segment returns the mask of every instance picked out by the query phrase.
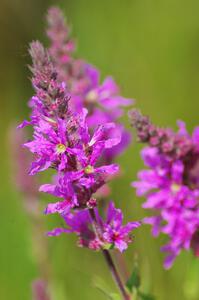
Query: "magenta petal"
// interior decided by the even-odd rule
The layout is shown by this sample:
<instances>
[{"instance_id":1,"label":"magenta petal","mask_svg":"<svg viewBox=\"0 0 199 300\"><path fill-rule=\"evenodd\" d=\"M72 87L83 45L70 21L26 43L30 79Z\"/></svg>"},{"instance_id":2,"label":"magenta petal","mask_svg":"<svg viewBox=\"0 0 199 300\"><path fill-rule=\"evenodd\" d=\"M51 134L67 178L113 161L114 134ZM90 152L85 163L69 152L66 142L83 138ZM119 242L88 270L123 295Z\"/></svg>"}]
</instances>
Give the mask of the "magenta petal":
<instances>
[{"instance_id":1,"label":"magenta petal","mask_svg":"<svg viewBox=\"0 0 199 300\"><path fill-rule=\"evenodd\" d=\"M42 159L39 160L32 163L31 168L29 172L30 175L35 175L37 172L46 170L47 169L50 167L51 163L50 161L46 161Z\"/></svg>"},{"instance_id":2,"label":"magenta petal","mask_svg":"<svg viewBox=\"0 0 199 300\"><path fill-rule=\"evenodd\" d=\"M110 201L109 204L107 212L107 223L109 224L113 218L114 216L115 210L115 206L113 201Z\"/></svg>"},{"instance_id":3,"label":"magenta petal","mask_svg":"<svg viewBox=\"0 0 199 300\"><path fill-rule=\"evenodd\" d=\"M47 235L50 236L58 236L63 233L71 233L71 230L63 228L57 228L53 229L53 230L48 232Z\"/></svg>"},{"instance_id":4,"label":"magenta petal","mask_svg":"<svg viewBox=\"0 0 199 300\"><path fill-rule=\"evenodd\" d=\"M128 106L133 104L133 100L131 99L124 98L120 96L113 96L111 97L106 99L102 99L101 101L102 105L110 109L114 109L121 106Z\"/></svg>"},{"instance_id":5,"label":"magenta petal","mask_svg":"<svg viewBox=\"0 0 199 300\"><path fill-rule=\"evenodd\" d=\"M90 142L89 141L89 146L93 146L96 142L103 141L105 137L104 135L108 133L109 130L115 127L115 124L113 123L107 123L104 125L100 125L94 133L94 134Z\"/></svg>"},{"instance_id":6,"label":"magenta petal","mask_svg":"<svg viewBox=\"0 0 199 300\"><path fill-rule=\"evenodd\" d=\"M46 214L52 214L54 213L65 214L70 211L70 206L68 202L69 201L63 200L65 201L61 201L54 203L49 203L46 208L45 213Z\"/></svg>"},{"instance_id":7,"label":"magenta petal","mask_svg":"<svg viewBox=\"0 0 199 300\"><path fill-rule=\"evenodd\" d=\"M119 166L115 164L110 164L112 165L103 166L95 169L96 172L103 173L108 175L112 175L118 172L119 170Z\"/></svg>"},{"instance_id":8,"label":"magenta petal","mask_svg":"<svg viewBox=\"0 0 199 300\"><path fill-rule=\"evenodd\" d=\"M118 248L119 251L122 252L126 250L128 246L128 245L125 241L121 240L119 240L115 242L115 247Z\"/></svg>"},{"instance_id":9,"label":"magenta petal","mask_svg":"<svg viewBox=\"0 0 199 300\"><path fill-rule=\"evenodd\" d=\"M164 261L164 265L165 269L170 269L171 268L176 257L176 255L174 254L170 254L172 255L168 255L165 259Z\"/></svg>"},{"instance_id":10,"label":"magenta petal","mask_svg":"<svg viewBox=\"0 0 199 300\"><path fill-rule=\"evenodd\" d=\"M32 122L30 121L24 120L22 123L17 126L17 129L21 129L29 125L32 125Z\"/></svg>"},{"instance_id":11,"label":"magenta petal","mask_svg":"<svg viewBox=\"0 0 199 300\"><path fill-rule=\"evenodd\" d=\"M45 185L41 185L39 189L40 192L43 192L53 194L55 190L56 186L57 185L49 184L43 184Z\"/></svg>"}]
</instances>

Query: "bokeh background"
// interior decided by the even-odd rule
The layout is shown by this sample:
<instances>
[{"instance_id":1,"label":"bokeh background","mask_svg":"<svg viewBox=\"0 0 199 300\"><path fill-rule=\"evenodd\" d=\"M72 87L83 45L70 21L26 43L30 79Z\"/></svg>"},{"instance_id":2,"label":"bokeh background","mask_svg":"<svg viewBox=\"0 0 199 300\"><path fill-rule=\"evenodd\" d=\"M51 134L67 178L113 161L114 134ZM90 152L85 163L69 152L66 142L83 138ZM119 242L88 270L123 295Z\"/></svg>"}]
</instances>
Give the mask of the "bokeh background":
<instances>
[{"instance_id":1,"label":"bokeh background","mask_svg":"<svg viewBox=\"0 0 199 300\"><path fill-rule=\"evenodd\" d=\"M31 300L31 283L39 274L35 256L32 250L31 225L21 200L21 195L16 189L12 181L12 170L10 154L11 146L8 142L8 132L12 123L19 122L28 115L27 101L32 94L27 65L30 61L27 54L28 44L31 40L39 39L46 43L44 32L46 10L51 4L60 5L73 28L73 34L78 41L78 55L86 59L98 67L104 75L111 74L121 86L123 95L136 99L136 104L158 124L175 127L177 118L185 120L190 131L199 121L198 105L199 93L199 2L195 0L99 0L67 0L63 1L35 0L0 0L0 129L0 180L1 184L0 193L0 299L5 300ZM136 231L136 242L130 247L125 255L129 269L132 268L135 253L137 253L141 275L143 291L150 291L159 300L199 300L199 261L193 257L191 253L182 253L170 271L163 270L163 255L158 248L167 240L163 236L157 239L151 238L150 229L146 226ZM109 273L101 255L75 246L75 237L69 236L49 239L52 289L54 293L53 300L67 300L86 299L104 300L105 296L94 286L94 280L101 278L110 290L116 291ZM123 177L117 179L112 185L112 197L124 211L128 219L138 219L146 213L141 207L142 200L136 198L130 183L136 176L136 172L142 165L139 155L140 146L134 143L119 160L123 170ZM59 224L59 219L42 216L45 220L46 228ZM124 121L128 124L127 117Z\"/></svg>"}]
</instances>

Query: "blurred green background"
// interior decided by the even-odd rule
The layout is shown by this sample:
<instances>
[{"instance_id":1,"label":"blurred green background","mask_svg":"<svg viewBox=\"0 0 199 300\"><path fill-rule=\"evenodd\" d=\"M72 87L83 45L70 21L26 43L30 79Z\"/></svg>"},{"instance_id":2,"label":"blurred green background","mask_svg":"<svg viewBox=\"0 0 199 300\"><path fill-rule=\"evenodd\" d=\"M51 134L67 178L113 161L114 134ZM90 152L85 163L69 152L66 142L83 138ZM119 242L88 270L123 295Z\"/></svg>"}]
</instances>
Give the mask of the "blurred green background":
<instances>
[{"instance_id":1,"label":"blurred green background","mask_svg":"<svg viewBox=\"0 0 199 300\"><path fill-rule=\"evenodd\" d=\"M39 39L45 42L44 32L46 11L50 4L58 4L63 10L73 28L73 35L78 39L78 55L100 68L102 75L111 74L121 86L123 95L137 99L135 104L152 117L157 124L175 127L176 118L185 120L190 131L198 122L199 74L199 0L171 0L67 0L63 1L33 0L0 0L0 109L1 141L0 154L1 162L0 177L1 181L0 238L0 300L31 300L31 282L39 273L31 246L31 230L30 221L24 210L20 195L12 184L8 137L8 127L14 122L19 122L28 115L27 101L32 94L27 65L30 61L27 54L28 44L31 40ZM155 295L157 300L199 300L199 261L194 258L191 253L182 253L170 271L163 270L163 255L158 249L166 240L164 236L154 240L150 234L150 229L146 226L136 231L136 241L125 254L129 269L132 267L134 254L137 252L141 274L143 291L149 291ZM102 300L106 298L93 285L93 277L102 277L111 291L115 290L111 277L100 254L76 247L74 237L62 236L58 238L50 238L49 243L50 252L49 257L52 268L52 282L54 293L53 300L77 299L94 300ZM141 207L142 200L136 198L129 182L136 178L136 172L142 165L139 156L139 146L135 143L119 160L122 166L124 176L116 180L112 185L113 191L112 195L118 206L123 208L127 218L138 219L146 213ZM44 217L47 228L59 224L59 220L54 217Z\"/></svg>"}]
</instances>

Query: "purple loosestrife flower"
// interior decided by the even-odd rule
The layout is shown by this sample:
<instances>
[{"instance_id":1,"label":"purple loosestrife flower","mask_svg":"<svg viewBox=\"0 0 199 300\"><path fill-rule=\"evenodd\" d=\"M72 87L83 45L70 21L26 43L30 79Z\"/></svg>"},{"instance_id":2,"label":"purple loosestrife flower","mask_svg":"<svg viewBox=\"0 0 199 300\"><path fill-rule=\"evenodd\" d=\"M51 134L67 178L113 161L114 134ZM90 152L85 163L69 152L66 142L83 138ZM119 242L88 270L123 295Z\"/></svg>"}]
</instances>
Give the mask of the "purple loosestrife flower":
<instances>
[{"instance_id":1,"label":"purple loosestrife flower","mask_svg":"<svg viewBox=\"0 0 199 300\"><path fill-rule=\"evenodd\" d=\"M113 202L110 202L108 208L107 212L106 219L102 219L96 207L95 211L96 219L96 224L93 225L93 220L90 214L88 209L81 211L76 211L63 217L67 226L66 228L57 228L48 233L49 236L56 236L62 233L69 233L73 232L76 233L79 239L77 245L87 247L94 250L113 248L117 248L121 252L127 249L129 243L132 242L132 238L130 234L134 229L140 226L139 222L130 222L125 225L122 225L123 215L120 209L116 209Z\"/></svg>"},{"instance_id":2,"label":"purple loosestrife flower","mask_svg":"<svg viewBox=\"0 0 199 300\"><path fill-rule=\"evenodd\" d=\"M68 159L67 160L68 148L68 142L66 134L67 128L67 121L60 119L58 119L57 122L53 120L51 122L43 120L40 120L37 125L34 126L34 134L33 136L34 140L28 142L23 145L28 148L32 153L36 154L37 158L35 162L32 163L32 166L30 171L30 175L33 175L39 171L43 171L50 167L57 168L60 172L66 168Z\"/></svg>"},{"instance_id":3,"label":"purple loosestrife flower","mask_svg":"<svg viewBox=\"0 0 199 300\"><path fill-rule=\"evenodd\" d=\"M110 202L106 219L100 217L95 196L105 194L108 190L105 185L108 180L118 172L119 167L112 163L115 156L125 149L130 140L129 134L118 121L123 112L122 108L132 103L131 99L125 99L119 95L119 89L111 77L106 78L104 82L100 85L99 72L94 67L81 60L75 59L72 55L75 48L74 42L70 38L70 32L59 9L51 8L48 14L48 26L47 34L51 41L51 46L47 51L40 42L32 42L29 52L33 62L30 68L32 72L32 85L36 94L29 100L29 105L32 110L29 122L25 120L19 127L20 128L30 125L33 129L33 138L22 145L33 153L34 159L31 166L30 175L52 168L55 173L51 182L41 186L39 190L53 195L60 200L48 204L45 212L46 214L57 213L63 218L66 224L66 228L56 228L47 235L58 235L62 233L76 233L78 237L78 245L95 250L101 249L108 265L124 299L130 299L108 250L110 248L117 248L120 252L124 251L132 240L130 234L133 229L139 226L139 222L131 222L122 226L123 216L121 210L115 208L114 204ZM48 297L45 293L45 287L37 283L34 287L35 299Z\"/></svg>"},{"instance_id":4,"label":"purple loosestrife flower","mask_svg":"<svg viewBox=\"0 0 199 300\"><path fill-rule=\"evenodd\" d=\"M76 233L78 237L78 244L79 246L90 247L90 243L91 243L96 240L96 236L94 231L93 233L92 223L92 219L89 213L89 210L82 210L80 211L75 211L72 213L68 214L65 216L63 218L67 226L66 228L56 228L48 233L49 236L57 236L61 234L62 233ZM100 243L98 240L98 246L98 250L100 247Z\"/></svg>"},{"instance_id":5,"label":"purple loosestrife flower","mask_svg":"<svg viewBox=\"0 0 199 300\"><path fill-rule=\"evenodd\" d=\"M102 126L100 126L89 142L86 138L86 143L80 144L81 148L70 148L70 154L76 162L76 168L72 171L65 171L64 175L59 175L55 183L56 184L46 184L40 187L40 191L44 191L66 200L65 202L66 206L63 211L63 205L58 202L54 204L50 204L47 209L45 213L55 213L53 212L66 213L65 209L68 209L70 207L85 207L85 205L89 205L89 199L91 198L92 194L96 192L99 188L103 186L110 176L115 174L119 170L118 166L114 164L102 166L96 166L97 161L102 153L104 149L112 147L116 143L120 140L119 137L116 139L104 139L103 136L104 131L105 131L113 126L113 124L109 123Z\"/></svg>"},{"instance_id":6,"label":"purple loosestrife flower","mask_svg":"<svg viewBox=\"0 0 199 300\"><path fill-rule=\"evenodd\" d=\"M127 106L133 103L132 99L127 99L119 95L119 89L117 85L111 77L107 77L101 85L100 82L100 75L97 69L83 60L74 57L75 46L74 42L70 37L70 29L66 23L63 15L59 8L53 7L48 10L47 21L48 23L47 34L50 40L50 44L49 51L52 62L58 73L58 78L60 82L65 82L69 91L72 96L71 103L71 107L77 111L81 111L84 106L88 109L88 122L89 130L93 131L96 125L103 124L106 122L117 122L116 128L112 130L112 134L120 132L121 136L122 136L121 141L117 146L108 151L105 151L104 156L106 161L111 162L115 156L123 152L130 142L131 138L130 134L126 131L122 125L118 123L118 119L123 113L122 107Z\"/></svg>"},{"instance_id":7,"label":"purple loosestrife flower","mask_svg":"<svg viewBox=\"0 0 199 300\"><path fill-rule=\"evenodd\" d=\"M80 168L77 164L79 162L85 170L90 166L94 166L104 149L107 149L112 147L120 142L120 133L116 136L109 138L108 132L115 127L115 123L107 123L98 127L92 138L90 136L85 118L86 118L87 112L85 108L81 113L77 114L73 113L73 116L70 116L68 120L59 118L54 119L45 118L40 120L37 125L34 126L34 139L24 144L32 153L36 154L37 158L36 162L33 163L30 173L32 175L39 171L43 171L51 166L59 171L73 171ZM87 173L92 173L90 169Z\"/></svg>"},{"instance_id":8,"label":"purple loosestrife flower","mask_svg":"<svg viewBox=\"0 0 199 300\"><path fill-rule=\"evenodd\" d=\"M118 171L118 166L114 164L108 165L104 165L100 158L106 149L110 149L120 142L120 132L112 132L116 126L114 123L105 123L97 127L93 132L92 137L89 131L87 120L87 110L83 107L81 111L77 112L70 109L71 98L67 96L67 91L66 87L63 83L59 83L56 76L51 74L56 74L56 70L52 66L47 52L45 51L40 43L36 42L31 45L31 51L33 62L33 85L37 95L30 101L33 108L32 121L23 123L22 127L26 125L33 125L33 140L26 142L24 145L35 155L36 159L32 164L30 171L30 175L34 175L38 172L51 168L55 169L58 173L56 184L50 184L44 185L39 189L64 199L64 201L51 204L47 207L46 213L55 212L66 213L69 208L80 207L84 207L88 204L93 193L103 186L109 177ZM44 70L40 67L44 65ZM35 98L40 100L35 102Z\"/></svg>"},{"instance_id":9,"label":"purple loosestrife flower","mask_svg":"<svg viewBox=\"0 0 199 300\"><path fill-rule=\"evenodd\" d=\"M149 146L143 149L141 154L144 162L148 169L139 172L138 177L139 181L131 183L136 188L138 196L145 196L147 200L143 205L144 208L151 209L155 212L155 216L144 219L145 223L150 223L153 227L153 235L156 236L161 232L169 235L169 243L161 249L169 254L165 261L165 267L169 268L172 264L176 256L180 253L182 249L193 249L195 255L199 256L199 241L198 237L199 229L199 126L195 129L192 135L189 135L183 122L178 122L179 131L175 132L171 129L159 128L153 125L147 117L143 116L138 112L134 111L130 113L132 124L137 130L138 136L141 142L146 142Z\"/></svg>"},{"instance_id":10,"label":"purple loosestrife flower","mask_svg":"<svg viewBox=\"0 0 199 300\"><path fill-rule=\"evenodd\" d=\"M139 222L130 222L125 225L122 225L123 219L123 215L121 210L120 209L116 209L113 202L110 202L109 205L107 213L107 217L105 223L101 218L100 221L101 225L102 223L103 233L103 237L104 241L108 244L110 244L117 248L120 252L122 252L127 249L128 245L128 243L132 242L132 239L129 234L134 229L140 226Z\"/></svg>"}]
</instances>

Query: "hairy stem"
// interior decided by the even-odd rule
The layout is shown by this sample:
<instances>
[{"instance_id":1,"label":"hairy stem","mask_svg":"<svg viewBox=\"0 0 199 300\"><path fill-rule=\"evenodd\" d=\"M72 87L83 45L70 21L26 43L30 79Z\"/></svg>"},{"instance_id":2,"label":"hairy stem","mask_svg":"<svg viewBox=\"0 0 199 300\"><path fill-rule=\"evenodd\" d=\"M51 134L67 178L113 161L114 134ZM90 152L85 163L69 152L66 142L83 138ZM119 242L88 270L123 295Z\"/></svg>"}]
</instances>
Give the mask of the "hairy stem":
<instances>
[{"instance_id":1,"label":"hairy stem","mask_svg":"<svg viewBox=\"0 0 199 300\"><path fill-rule=\"evenodd\" d=\"M102 252L109 269L115 282L119 289L124 300L130 300L130 296L128 295L126 291L123 283L121 279L120 275L117 270L113 260L109 251L105 249L102 249ZM93 209L90 209L90 214L93 221L95 231L98 236L98 234L97 233L99 229L100 228L96 218L95 213Z\"/></svg>"}]
</instances>

